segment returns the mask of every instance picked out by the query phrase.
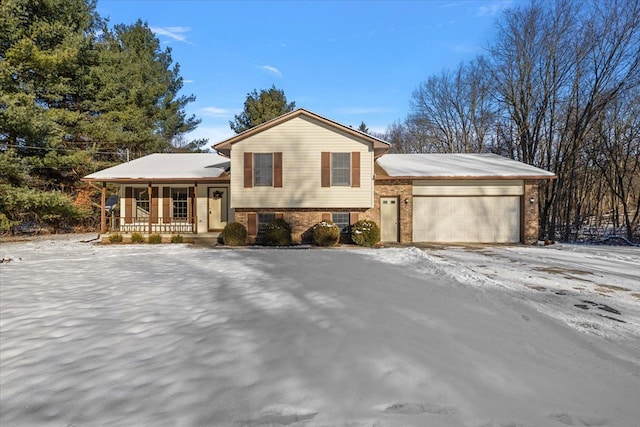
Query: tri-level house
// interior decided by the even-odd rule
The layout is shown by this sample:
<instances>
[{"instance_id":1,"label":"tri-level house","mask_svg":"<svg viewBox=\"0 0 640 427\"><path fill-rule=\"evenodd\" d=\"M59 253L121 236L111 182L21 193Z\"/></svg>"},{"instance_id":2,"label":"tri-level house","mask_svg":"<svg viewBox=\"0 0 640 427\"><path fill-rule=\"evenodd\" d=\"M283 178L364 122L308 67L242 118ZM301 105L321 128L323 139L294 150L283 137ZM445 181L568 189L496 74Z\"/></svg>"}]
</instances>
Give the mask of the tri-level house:
<instances>
[{"instance_id":1,"label":"tri-level house","mask_svg":"<svg viewBox=\"0 0 640 427\"><path fill-rule=\"evenodd\" d=\"M532 243L538 240L537 188L540 181L554 178L553 174L535 167L492 154L386 154L391 146L386 142L303 109L298 109L214 145L217 154L155 154L88 175L85 180L102 189L103 208L101 232L186 233L195 236L216 236L228 222L235 221L247 226L250 242L258 241L263 227L275 218L282 218L291 225L294 243L309 240L311 227L322 220L332 220L347 236L350 225L360 219L371 219L380 225L382 242L441 242ZM119 183L119 210L106 207L107 183Z\"/></svg>"}]
</instances>

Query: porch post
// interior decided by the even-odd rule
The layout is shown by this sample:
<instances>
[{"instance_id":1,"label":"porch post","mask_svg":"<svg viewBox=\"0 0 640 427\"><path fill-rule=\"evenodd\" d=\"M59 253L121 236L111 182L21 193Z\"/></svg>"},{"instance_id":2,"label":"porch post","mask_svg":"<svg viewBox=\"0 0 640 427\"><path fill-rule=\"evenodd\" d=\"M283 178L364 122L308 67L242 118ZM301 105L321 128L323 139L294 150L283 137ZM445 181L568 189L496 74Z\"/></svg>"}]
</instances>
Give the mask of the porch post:
<instances>
[{"instance_id":1,"label":"porch post","mask_svg":"<svg viewBox=\"0 0 640 427\"><path fill-rule=\"evenodd\" d=\"M193 233L196 234L198 233L197 209L198 191L198 185L197 181L195 182L194 183L194 189L193 208L192 206L193 212Z\"/></svg>"},{"instance_id":2,"label":"porch post","mask_svg":"<svg viewBox=\"0 0 640 427\"><path fill-rule=\"evenodd\" d=\"M152 199L153 195L152 188L152 184L150 181L148 184L148 198L149 202L148 221L148 234L151 235L152 233L152 221L153 217L152 212L152 207L153 203Z\"/></svg>"},{"instance_id":3,"label":"porch post","mask_svg":"<svg viewBox=\"0 0 640 427\"><path fill-rule=\"evenodd\" d=\"M100 230L100 234L105 234L106 232L106 182L104 181L102 182L101 197L101 215Z\"/></svg>"}]
</instances>

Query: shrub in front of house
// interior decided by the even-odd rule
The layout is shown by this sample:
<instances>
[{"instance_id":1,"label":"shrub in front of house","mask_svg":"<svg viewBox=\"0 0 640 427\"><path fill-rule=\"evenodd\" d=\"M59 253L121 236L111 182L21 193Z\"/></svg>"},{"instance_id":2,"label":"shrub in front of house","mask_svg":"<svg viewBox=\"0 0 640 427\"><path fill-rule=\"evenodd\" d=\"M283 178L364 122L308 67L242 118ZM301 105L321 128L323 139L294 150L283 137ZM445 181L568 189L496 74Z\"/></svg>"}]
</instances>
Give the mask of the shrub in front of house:
<instances>
[{"instance_id":1,"label":"shrub in front of house","mask_svg":"<svg viewBox=\"0 0 640 427\"><path fill-rule=\"evenodd\" d=\"M179 234L177 234L171 236L171 243L183 243L183 236Z\"/></svg>"},{"instance_id":2,"label":"shrub in front of house","mask_svg":"<svg viewBox=\"0 0 640 427\"><path fill-rule=\"evenodd\" d=\"M291 228L289 224L282 219L278 218L266 225L262 242L264 245L271 246L286 246L291 245L292 240L291 233Z\"/></svg>"},{"instance_id":3,"label":"shrub in front of house","mask_svg":"<svg viewBox=\"0 0 640 427\"><path fill-rule=\"evenodd\" d=\"M108 239L110 243L120 243L123 241L123 237L122 234L118 233L114 233L109 235Z\"/></svg>"},{"instance_id":4,"label":"shrub in front of house","mask_svg":"<svg viewBox=\"0 0 640 427\"><path fill-rule=\"evenodd\" d=\"M134 243L142 243L144 242L144 238L142 234L137 232L133 232L131 236L131 242Z\"/></svg>"},{"instance_id":5,"label":"shrub in front of house","mask_svg":"<svg viewBox=\"0 0 640 427\"><path fill-rule=\"evenodd\" d=\"M340 231L337 225L330 221L321 221L313 226L312 233L313 243L318 246L328 247L329 246L333 246L337 244L340 238Z\"/></svg>"},{"instance_id":6,"label":"shrub in front of house","mask_svg":"<svg viewBox=\"0 0 640 427\"><path fill-rule=\"evenodd\" d=\"M361 246L372 247L378 243L380 239L380 230L378 226L375 222L368 220L360 220L351 226L351 238L354 243Z\"/></svg>"},{"instance_id":7,"label":"shrub in front of house","mask_svg":"<svg viewBox=\"0 0 640 427\"><path fill-rule=\"evenodd\" d=\"M247 237L247 231L246 227L242 224L237 222L232 222L227 224L224 228L222 232L222 240L225 245L232 246L240 246L245 245Z\"/></svg>"},{"instance_id":8,"label":"shrub in front of house","mask_svg":"<svg viewBox=\"0 0 640 427\"><path fill-rule=\"evenodd\" d=\"M162 236L159 234L151 234L150 236L149 234L148 242L151 244L158 244L162 242Z\"/></svg>"}]
</instances>

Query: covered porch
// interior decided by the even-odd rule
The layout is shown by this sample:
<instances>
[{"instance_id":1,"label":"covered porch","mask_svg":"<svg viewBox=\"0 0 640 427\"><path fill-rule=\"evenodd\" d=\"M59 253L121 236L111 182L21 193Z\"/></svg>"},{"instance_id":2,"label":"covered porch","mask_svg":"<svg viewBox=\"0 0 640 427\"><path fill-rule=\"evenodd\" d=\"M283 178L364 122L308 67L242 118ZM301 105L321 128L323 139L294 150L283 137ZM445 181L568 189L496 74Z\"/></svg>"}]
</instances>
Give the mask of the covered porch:
<instances>
[{"instance_id":1,"label":"covered porch","mask_svg":"<svg viewBox=\"0 0 640 427\"><path fill-rule=\"evenodd\" d=\"M128 234L132 233L170 235L196 235L220 232L228 221L233 221L233 212L230 208L229 191L229 160L213 153L183 154L154 154L103 170L85 177L84 181L99 191L101 195L100 218L100 234L115 233Z\"/></svg>"}]
</instances>

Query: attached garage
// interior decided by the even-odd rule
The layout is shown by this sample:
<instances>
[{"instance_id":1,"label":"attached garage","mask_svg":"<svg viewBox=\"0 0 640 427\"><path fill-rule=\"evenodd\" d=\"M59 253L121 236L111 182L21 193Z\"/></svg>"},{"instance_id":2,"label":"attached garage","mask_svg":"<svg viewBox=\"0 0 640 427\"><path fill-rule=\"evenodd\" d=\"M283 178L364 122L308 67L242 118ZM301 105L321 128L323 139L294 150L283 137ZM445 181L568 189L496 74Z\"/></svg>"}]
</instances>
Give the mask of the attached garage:
<instances>
[{"instance_id":1,"label":"attached garage","mask_svg":"<svg viewBox=\"0 0 640 427\"><path fill-rule=\"evenodd\" d=\"M539 181L554 178L552 173L493 154L390 154L378 159L377 194L385 197L394 196L393 186L398 184L398 195L401 191L400 183L410 183L411 197L402 196L402 206L408 209L400 211L400 242L464 243L531 243L536 241L538 232L537 190Z\"/></svg>"},{"instance_id":2,"label":"attached garage","mask_svg":"<svg viewBox=\"0 0 640 427\"><path fill-rule=\"evenodd\" d=\"M520 208L524 182L515 180L503 181L468 181L413 181L413 242L439 242L448 243L457 242L480 243L514 243L520 241Z\"/></svg>"}]
</instances>

